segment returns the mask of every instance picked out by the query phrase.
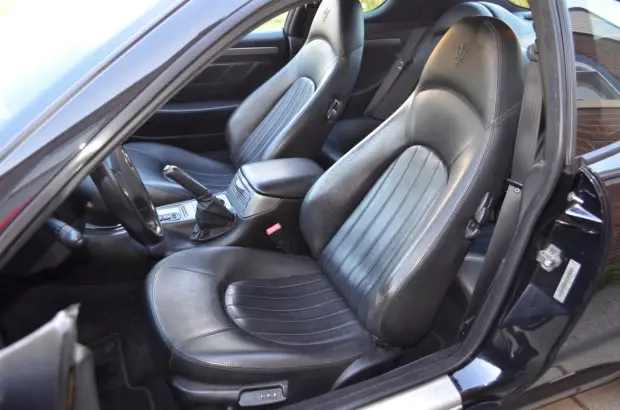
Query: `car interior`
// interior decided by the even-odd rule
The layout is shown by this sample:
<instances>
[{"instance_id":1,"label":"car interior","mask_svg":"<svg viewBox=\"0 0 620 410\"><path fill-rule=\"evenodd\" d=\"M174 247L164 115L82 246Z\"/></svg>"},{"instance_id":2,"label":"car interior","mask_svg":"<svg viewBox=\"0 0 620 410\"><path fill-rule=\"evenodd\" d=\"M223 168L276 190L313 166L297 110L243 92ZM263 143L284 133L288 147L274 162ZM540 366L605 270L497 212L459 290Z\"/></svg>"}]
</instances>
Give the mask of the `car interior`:
<instances>
[{"instance_id":1,"label":"car interior","mask_svg":"<svg viewBox=\"0 0 620 410\"><path fill-rule=\"evenodd\" d=\"M530 13L507 1L475 2L390 0L365 13L359 0L323 0L288 11L283 29L252 31L216 60L166 104L87 178L0 274L0 347L8 347L31 334L71 305L77 320L77 338L92 354L98 398L102 409L228 408L290 404L374 377L456 343L473 295L505 191L515 142L528 60L527 48L536 41Z\"/></svg>"}]
</instances>

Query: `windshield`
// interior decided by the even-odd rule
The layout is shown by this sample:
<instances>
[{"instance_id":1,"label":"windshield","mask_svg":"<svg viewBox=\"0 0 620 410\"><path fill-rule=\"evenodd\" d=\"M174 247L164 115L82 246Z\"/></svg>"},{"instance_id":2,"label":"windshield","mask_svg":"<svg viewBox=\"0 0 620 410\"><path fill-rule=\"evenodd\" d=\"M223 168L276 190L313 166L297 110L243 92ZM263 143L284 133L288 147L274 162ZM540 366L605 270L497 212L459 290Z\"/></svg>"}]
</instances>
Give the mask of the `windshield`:
<instances>
[{"instance_id":1,"label":"windshield","mask_svg":"<svg viewBox=\"0 0 620 410\"><path fill-rule=\"evenodd\" d=\"M144 26L170 7L172 1L162 0L0 0L0 53L2 60L0 67L0 152L14 135L19 132L88 73L104 61Z\"/></svg>"}]
</instances>

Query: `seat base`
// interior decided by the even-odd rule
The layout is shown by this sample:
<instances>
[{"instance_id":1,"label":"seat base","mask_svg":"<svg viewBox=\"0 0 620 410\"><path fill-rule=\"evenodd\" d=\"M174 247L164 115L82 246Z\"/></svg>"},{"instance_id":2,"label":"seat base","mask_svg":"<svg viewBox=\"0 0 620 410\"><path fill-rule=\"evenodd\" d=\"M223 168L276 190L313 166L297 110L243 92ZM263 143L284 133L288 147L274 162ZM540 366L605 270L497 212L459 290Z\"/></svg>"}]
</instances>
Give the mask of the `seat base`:
<instances>
[{"instance_id":1,"label":"seat base","mask_svg":"<svg viewBox=\"0 0 620 410\"><path fill-rule=\"evenodd\" d=\"M188 380L180 386L191 397L202 397L208 402L221 398L219 393L229 398L236 392L285 381L288 385L288 401L294 401L329 391L338 377L358 358L375 347L372 338L365 330L314 260L304 257L254 249L230 247L205 247L179 252L163 260L153 269L147 281L147 298L157 333L164 351L163 366L177 380Z\"/></svg>"}]
</instances>

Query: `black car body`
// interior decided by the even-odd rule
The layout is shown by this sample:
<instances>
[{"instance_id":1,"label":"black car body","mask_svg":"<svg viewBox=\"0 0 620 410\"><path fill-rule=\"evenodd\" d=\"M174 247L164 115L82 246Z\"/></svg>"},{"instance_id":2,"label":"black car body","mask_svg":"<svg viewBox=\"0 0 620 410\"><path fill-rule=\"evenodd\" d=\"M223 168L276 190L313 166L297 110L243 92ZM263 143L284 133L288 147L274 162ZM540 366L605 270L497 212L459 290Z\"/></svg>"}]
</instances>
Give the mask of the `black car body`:
<instances>
[{"instance_id":1,"label":"black car body","mask_svg":"<svg viewBox=\"0 0 620 410\"><path fill-rule=\"evenodd\" d=\"M22 337L35 330L26 340L9 340L0 355L0 408L97 408L97 389L103 409L118 405L93 378L95 366L99 373L109 371L80 344L80 317L75 307L63 311L45 326L37 314L11 310L30 289L65 279L62 272L67 263L110 275L110 282L142 279L155 262L187 245L169 230L165 247L138 245L123 228L97 231L86 218L87 209L77 196L80 185L100 164L114 157L123 141L161 141L190 150L221 151L227 120L247 95L275 73L302 47L310 7L303 1L234 0L224 1L181 0L155 4L140 10L136 18L49 85L42 77L40 92L0 123L0 263L3 267L2 308L9 327L23 321ZM506 1L495 2L532 31L519 36L537 40L537 53L542 81L544 137L534 165L523 181L507 181L506 190L517 189L521 199L514 225L495 260L496 266L481 291L475 286L468 303L450 325L454 340L439 347L423 348L338 387L295 404L298 408L355 408L366 407L465 408L534 406L619 377L617 363L595 363L558 381L540 381L598 289L604 275L613 277L620 261L618 140L620 111L620 28L597 10L558 1L533 1L531 12ZM347 110L365 109L412 28L426 27L454 4L416 2L416 9L402 1L392 0L365 15L366 47L360 76ZM148 386L151 408L197 404L200 400L176 386L174 402L166 384ZM52 217L76 228L87 243L73 251L49 222ZM281 31L250 32L264 22L291 9ZM69 275L80 287L101 283ZM262 389L253 385L251 392L272 394L272 384ZM52 315L80 298L67 297ZM127 341L105 343L103 349L115 349ZM243 390L237 401L223 405L256 405L242 400ZM453 62L458 66L466 53L457 50ZM35 399L27 391L37 391Z\"/></svg>"}]
</instances>

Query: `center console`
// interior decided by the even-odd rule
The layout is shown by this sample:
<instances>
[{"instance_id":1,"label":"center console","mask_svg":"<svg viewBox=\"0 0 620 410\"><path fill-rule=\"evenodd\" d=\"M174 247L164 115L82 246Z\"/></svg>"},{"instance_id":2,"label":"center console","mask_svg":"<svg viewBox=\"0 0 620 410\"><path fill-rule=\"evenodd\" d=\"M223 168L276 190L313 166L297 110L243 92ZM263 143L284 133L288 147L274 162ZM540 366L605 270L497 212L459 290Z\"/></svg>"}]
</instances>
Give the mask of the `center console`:
<instances>
[{"instance_id":1,"label":"center console","mask_svg":"<svg viewBox=\"0 0 620 410\"><path fill-rule=\"evenodd\" d=\"M106 226L88 225L84 233L86 250L93 256L99 257L102 261L124 259L130 260L141 259L145 256L158 259L185 249L206 246L238 246L268 249L278 247L289 253L300 253L305 251L299 228L299 211L304 198L312 186L323 173L323 169L311 160L300 158L272 160L244 165L238 170L226 191L214 194L176 166L167 170L173 173L167 177L175 180L196 198L158 207L157 212L164 231L164 241L158 245L146 247L131 238L121 225Z\"/></svg>"},{"instance_id":2,"label":"center console","mask_svg":"<svg viewBox=\"0 0 620 410\"><path fill-rule=\"evenodd\" d=\"M298 225L299 210L304 197L314 183L322 174L324 170L311 160L302 158L289 158L272 160L244 165L239 169L226 191L213 195L205 188L195 186L198 182L180 178L182 170L178 170L176 175L167 175L182 185L198 199L190 200L158 207L157 211L165 232L165 253L170 254L185 249L198 246L241 246L265 248L274 246L266 231L275 226L286 234L287 241L301 243ZM226 209L230 214L233 222L224 229L211 229L209 219L205 222L203 216L205 212L209 212L214 205ZM206 194L209 201L219 201L202 206ZM196 231L201 232L207 231L206 235L197 235Z\"/></svg>"}]
</instances>

